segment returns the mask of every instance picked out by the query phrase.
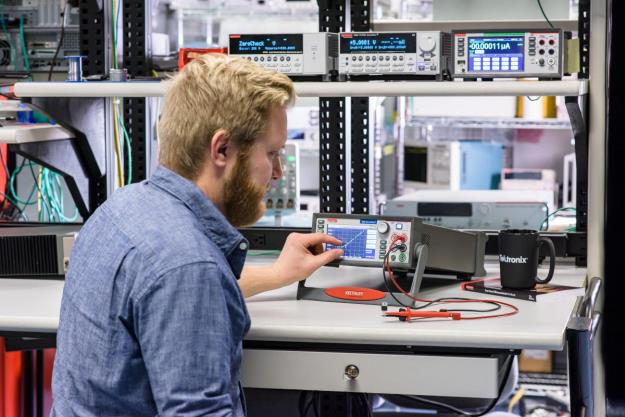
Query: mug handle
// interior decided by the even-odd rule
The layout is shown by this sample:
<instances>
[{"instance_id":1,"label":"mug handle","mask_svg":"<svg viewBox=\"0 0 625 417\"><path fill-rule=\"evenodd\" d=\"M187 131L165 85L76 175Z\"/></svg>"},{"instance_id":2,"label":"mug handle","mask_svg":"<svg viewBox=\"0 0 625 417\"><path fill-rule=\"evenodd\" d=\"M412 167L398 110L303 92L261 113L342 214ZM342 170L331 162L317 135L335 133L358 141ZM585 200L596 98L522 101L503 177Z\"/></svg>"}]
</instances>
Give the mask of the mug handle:
<instances>
[{"instance_id":1,"label":"mug handle","mask_svg":"<svg viewBox=\"0 0 625 417\"><path fill-rule=\"evenodd\" d=\"M550 238L544 237L539 237L539 247L544 243L546 243L549 249L549 259L550 257L549 266L549 272L546 278L542 279L536 276L536 282L540 284L545 284L549 282L553 277L555 269L555 248L553 243Z\"/></svg>"}]
</instances>

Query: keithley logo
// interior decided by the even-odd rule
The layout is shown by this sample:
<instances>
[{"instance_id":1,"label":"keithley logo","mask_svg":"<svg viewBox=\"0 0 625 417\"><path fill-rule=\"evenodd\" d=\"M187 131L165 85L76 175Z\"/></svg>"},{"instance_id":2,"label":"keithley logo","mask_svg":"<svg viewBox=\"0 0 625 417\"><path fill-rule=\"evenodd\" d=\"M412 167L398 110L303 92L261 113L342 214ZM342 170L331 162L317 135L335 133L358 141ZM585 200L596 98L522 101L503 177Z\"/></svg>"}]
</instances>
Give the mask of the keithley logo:
<instances>
[{"instance_id":1,"label":"keithley logo","mask_svg":"<svg viewBox=\"0 0 625 417\"><path fill-rule=\"evenodd\" d=\"M506 263L517 264L526 264L529 258L521 256L517 257L512 257L505 255L500 255L500 262Z\"/></svg>"},{"instance_id":2,"label":"keithley logo","mask_svg":"<svg viewBox=\"0 0 625 417\"><path fill-rule=\"evenodd\" d=\"M373 289L357 287L335 287L323 290L325 294L331 297L344 300L365 301L376 300L381 299L385 297L385 293L381 291Z\"/></svg>"}]
</instances>

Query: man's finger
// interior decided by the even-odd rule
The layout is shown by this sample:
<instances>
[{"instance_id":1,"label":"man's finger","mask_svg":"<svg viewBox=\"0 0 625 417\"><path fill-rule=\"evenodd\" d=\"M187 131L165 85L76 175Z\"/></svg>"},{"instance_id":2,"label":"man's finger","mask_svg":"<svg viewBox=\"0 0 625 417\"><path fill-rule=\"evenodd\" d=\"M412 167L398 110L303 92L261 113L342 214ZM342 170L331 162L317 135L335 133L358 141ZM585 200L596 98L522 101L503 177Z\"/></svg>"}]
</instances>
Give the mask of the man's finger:
<instances>
[{"instance_id":1,"label":"man's finger","mask_svg":"<svg viewBox=\"0 0 625 417\"><path fill-rule=\"evenodd\" d=\"M328 251L327 251L315 256L314 258L317 263L318 267L323 266L335 260L339 257L344 253L342 249L333 249Z\"/></svg>"}]
</instances>

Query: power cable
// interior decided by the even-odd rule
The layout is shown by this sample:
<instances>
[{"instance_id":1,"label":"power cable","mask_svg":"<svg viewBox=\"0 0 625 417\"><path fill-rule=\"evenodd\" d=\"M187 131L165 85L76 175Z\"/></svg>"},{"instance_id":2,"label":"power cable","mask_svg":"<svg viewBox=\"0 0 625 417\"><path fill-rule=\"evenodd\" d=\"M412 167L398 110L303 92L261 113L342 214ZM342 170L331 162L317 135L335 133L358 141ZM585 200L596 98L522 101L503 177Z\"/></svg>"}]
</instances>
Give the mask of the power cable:
<instances>
[{"instance_id":1,"label":"power cable","mask_svg":"<svg viewBox=\"0 0 625 417\"><path fill-rule=\"evenodd\" d=\"M483 303L495 306L488 309L455 309L439 308L438 312L461 312L484 313L490 313L499 310L504 307L508 307L512 311L495 314L465 317L461 317L461 320L474 320L510 316L518 313L518 308L512 304L497 300L484 299L475 299L459 297L449 297L430 300L417 298L402 288L394 276L390 264L389 257L392 252L406 246L403 242L399 245L395 245L399 238L395 238L391 243L384 259L383 274L384 283L391 296L399 305L411 310L420 310L434 305L449 304ZM413 301L423 303L414 307L410 307L397 298L391 289L386 273L395 287L401 293Z\"/></svg>"},{"instance_id":2,"label":"power cable","mask_svg":"<svg viewBox=\"0 0 625 417\"><path fill-rule=\"evenodd\" d=\"M60 38L52 60L50 66L48 76L48 81L51 81L52 77L53 70L56 64L56 60L60 51L64 39L65 31L65 16L68 4L66 2L60 14L61 20L61 29Z\"/></svg>"},{"instance_id":3,"label":"power cable","mask_svg":"<svg viewBox=\"0 0 625 417\"><path fill-rule=\"evenodd\" d=\"M548 24L549 24L550 28L554 28L554 26L547 16L544 10L542 5L541 0L537 0L538 5L543 16Z\"/></svg>"},{"instance_id":4,"label":"power cable","mask_svg":"<svg viewBox=\"0 0 625 417\"><path fill-rule=\"evenodd\" d=\"M513 366L514 356L510 355L508 358L508 362L505 374L499 388L497 397L483 410L478 412L471 412L440 402L424 398L419 396L405 395L398 395L401 397L410 399L421 403L435 406L461 415L467 417L480 417L492 411L497 404L504 390Z\"/></svg>"}]
</instances>

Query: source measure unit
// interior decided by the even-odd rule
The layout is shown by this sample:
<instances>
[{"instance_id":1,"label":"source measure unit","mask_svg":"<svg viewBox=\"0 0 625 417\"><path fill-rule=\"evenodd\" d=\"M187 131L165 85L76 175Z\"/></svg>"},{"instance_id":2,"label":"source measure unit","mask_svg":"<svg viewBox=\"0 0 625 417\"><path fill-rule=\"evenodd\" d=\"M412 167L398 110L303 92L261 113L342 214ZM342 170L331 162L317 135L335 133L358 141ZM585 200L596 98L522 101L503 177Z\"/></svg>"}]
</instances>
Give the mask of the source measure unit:
<instances>
[{"instance_id":1,"label":"source measure unit","mask_svg":"<svg viewBox=\"0 0 625 417\"><path fill-rule=\"evenodd\" d=\"M229 39L229 55L242 57L254 62L266 68L278 71L291 76L324 76L329 75L336 70L337 48L337 33L321 33L275 34L230 34Z\"/></svg>"},{"instance_id":2,"label":"source measure unit","mask_svg":"<svg viewBox=\"0 0 625 417\"><path fill-rule=\"evenodd\" d=\"M547 79L558 79L562 77L564 57L563 32L558 29L544 29L527 31L452 31L453 43L453 78L535 77Z\"/></svg>"},{"instance_id":3,"label":"source measure unit","mask_svg":"<svg viewBox=\"0 0 625 417\"><path fill-rule=\"evenodd\" d=\"M385 302L390 305L413 304L426 272L465 280L475 276L485 276L484 261L486 237L483 233L465 232L424 224L422 219L412 216L387 216L328 213L314 213L313 218L313 232L325 233L335 237L341 242L339 248L343 250L343 255L330 265L339 265L378 268L388 271L392 270L402 275L409 283L405 291L410 293L413 298L392 290L380 272L379 284L366 280L362 281L362 286L351 280L342 280L340 272L330 286L324 285L317 286L314 277L299 282L297 298L309 300L374 304ZM336 246L325 243L324 250L331 250Z\"/></svg>"},{"instance_id":4,"label":"source measure unit","mask_svg":"<svg viewBox=\"0 0 625 417\"><path fill-rule=\"evenodd\" d=\"M345 32L339 34L339 73L351 76L373 76L396 75L404 77L408 76L422 76L428 78L440 79L447 73L449 58L451 54L450 35L439 31L419 31L417 32Z\"/></svg>"},{"instance_id":5,"label":"source measure unit","mask_svg":"<svg viewBox=\"0 0 625 417\"><path fill-rule=\"evenodd\" d=\"M392 217L345 215L332 215L314 214L315 231L328 234L337 238L343 243L340 247L345 252L340 262L345 265L368 266L382 266L386 256L396 238L402 239L405 246L402 250L390 255L389 261L392 266L405 269L413 267L416 262L410 249L417 238L413 232L417 230L419 220L413 217ZM325 249L333 249L333 245L327 244Z\"/></svg>"}]
</instances>

